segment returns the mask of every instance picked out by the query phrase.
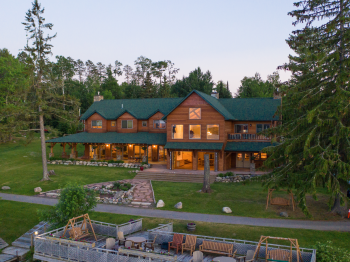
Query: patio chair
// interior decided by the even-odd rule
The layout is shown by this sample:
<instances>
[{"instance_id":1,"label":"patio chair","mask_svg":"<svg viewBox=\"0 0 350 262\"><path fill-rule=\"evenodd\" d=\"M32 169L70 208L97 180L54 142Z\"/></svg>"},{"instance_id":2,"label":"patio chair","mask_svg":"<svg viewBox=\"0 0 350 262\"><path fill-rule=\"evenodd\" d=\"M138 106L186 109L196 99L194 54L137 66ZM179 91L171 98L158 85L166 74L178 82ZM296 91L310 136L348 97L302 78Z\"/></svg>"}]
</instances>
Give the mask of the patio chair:
<instances>
[{"instance_id":1,"label":"patio chair","mask_svg":"<svg viewBox=\"0 0 350 262\"><path fill-rule=\"evenodd\" d=\"M189 261L192 262L202 262L203 260L203 253L200 251L194 251L193 254L193 256L191 260Z\"/></svg>"},{"instance_id":2,"label":"patio chair","mask_svg":"<svg viewBox=\"0 0 350 262\"><path fill-rule=\"evenodd\" d=\"M124 235L122 231L118 231L117 235L118 237L119 245L120 245L124 244L125 246L126 237L125 239Z\"/></svg>"},{"instance_id":3,"label":"patio chair","mask_svg":"<svg viewBox=\"0 0 350 262\"><path fill-rule=\"evenodd\" d=\"M151 248L154 252L154 246L156 243L156 241L157 235L156 235L153 240L154 241L150 240L147 240L145 243L145 248Z\"/></svg>"},{"instance_id":4,"label":"patio chair","mask_svg":"<svg viewBox=\"0 0 350 262\"><path fill-rule=\"evenodd\" d=\"M125 241L125 248L130 248L131 249L133 245L133 242L131 241Z\"/></svg>"},{"instance_id":5,"label":"patio chair","mask_svg":"<svg viewBox=\"0 0 350 262\"><path fill-rule=\"evenodd\" d=\"M255 251L253 250L248 250L246 254L246 256L243 256L237 257L237 261L238 260L246 262L252 262L257 261L254 258Z\"/></svg>"},{"instance_id":6,"label":"patio chair","mask_svg":"<svg viewBox=\"0 0 350 262\"><path fill-rule=\"evenodd\" d=\"M169 253L171 248L176 249L176 253L177 255L179 248L180 250L182 245L183 239L184 236L181 234L174 234L173 237L173 241L169 242L168 245L168 251Z\"/></svg>"},{"instance_id":7,"label":"patio chair","mask_svg":"<svg viewBox=\"0 0 350 262\"><path fill-rule=\"evenodd\" d=\"M184 250L189 250L190 252L191 257L193 255L191 254L195 251L197 236L190 235L186 235L185 243L182 244L182 255Z\"/></svg>"}]
</instances>

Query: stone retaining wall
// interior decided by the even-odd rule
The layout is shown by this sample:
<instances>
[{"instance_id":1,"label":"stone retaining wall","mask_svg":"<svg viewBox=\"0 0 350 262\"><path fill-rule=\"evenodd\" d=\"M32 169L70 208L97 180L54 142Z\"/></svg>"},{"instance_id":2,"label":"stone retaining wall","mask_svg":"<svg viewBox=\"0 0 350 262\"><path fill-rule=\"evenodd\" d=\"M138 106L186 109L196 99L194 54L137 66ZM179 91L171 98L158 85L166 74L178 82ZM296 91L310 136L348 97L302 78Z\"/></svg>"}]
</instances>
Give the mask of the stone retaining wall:
<instances>
[{"instance_id":1,"label":"stone retaining wall","mask_svg":"<svg viewBox=\"0 0 350 262\"><path fill-rule=\"evenodd\" d=\"M113 167L117 167L134 168L138 168L142 166L145 168L150 168L151 166L152 165L148 164L141 165L141 163L114 163L102 162L86 161L82 161L76 160L78 161L64 160L52 160L48 161L47 160L47 164L60 165L75 165L90 166L94 166Z\"/></svg>"},{"instance_id":2,"label":"stone retaining wall","mask_svg":"<svg viewBox=\"0 0 350 262\"><path fill-rule=\"evenodd\" d=\"M217 176L215 180L215 182L231 183L232 182L243 182L244 180L248 180L254 177L256 177L259 175L247 174L249 175L245 175L241 174L243 175L237 175L222 177Z\"/></svg>"}]
</instances>

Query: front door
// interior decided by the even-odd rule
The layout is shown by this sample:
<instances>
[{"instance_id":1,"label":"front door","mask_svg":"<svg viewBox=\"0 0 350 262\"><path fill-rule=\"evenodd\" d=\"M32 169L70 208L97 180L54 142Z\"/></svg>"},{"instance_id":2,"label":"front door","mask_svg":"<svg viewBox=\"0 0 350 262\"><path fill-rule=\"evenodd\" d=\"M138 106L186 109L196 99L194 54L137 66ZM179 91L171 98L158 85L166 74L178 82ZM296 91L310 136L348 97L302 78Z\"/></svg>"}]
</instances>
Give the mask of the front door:
<instances>
[{"instance_id":1,"label":"front door","mask_svg":"<svg viewBox=\"0 0 350 262\"><path fill-rule=\"evenodd\" d=\"M248 153L237 153L236 156L236 167L239 168L249 168L250 166L250 154Z\"/></svg>"}]
</instances>

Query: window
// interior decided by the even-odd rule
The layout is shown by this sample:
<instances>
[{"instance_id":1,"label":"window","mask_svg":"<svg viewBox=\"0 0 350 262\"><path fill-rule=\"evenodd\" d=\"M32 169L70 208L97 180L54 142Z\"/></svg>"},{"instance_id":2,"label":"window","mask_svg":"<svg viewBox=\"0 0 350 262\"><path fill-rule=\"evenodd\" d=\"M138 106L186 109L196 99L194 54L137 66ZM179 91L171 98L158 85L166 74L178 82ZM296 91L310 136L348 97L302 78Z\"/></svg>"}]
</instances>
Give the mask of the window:
<instances>
[{"instance_id":1,"label":"window","mask_svg":"<svg viewBox=\"0 0 350 262\"><path fill-rule=\"evenodd\" d=\"M189 125L189 138L192 139L201 139L201 125Z\"/></svg>"},{"instance_id":2,"label":"window","mask_svg":"<svg viewBox=\"0 0 350 262\"><path fill-rule=\"evenodd\" d=\"M270 124L257 124L257 133L259 133L265 130L270 128Z\"/></svg>"},{"instance_id":3,"label":"window","mask_svg":"<svg viewBox=\"0 0 350 262\"><path fill-rule=\"evenodd\" d=\"M189 119L201 119L201 108L189 108Z\"/></svg>"},{"instance_id":4,"label":"window","mask_svg":"<svg viewBox=\"0 0 350 262\"><path fill-rule=\"evenodd\" d=\"M116 125L116 121L112 121L111 124L112 127L115 127Z\"/></svg>"},{"instance_id":5,"label":"window","mask_svg":"<svg viewBox=\"0 0 350 262\"><path fill-rule=\"evenodd\" d=\"M132 129L133 127L133 120L122 120L122 129Z\"/></svg>"},{"instance_id":6,"label":"window","mask_svg":"<svg viewBox=\"0 0 350 262\"><path fill-rule=\"evenodd\" d=\"M219 125L207 125L207 139L209 139L218 140L219 138Z\"/></svg>"},{"instance_id":7,"label":"window","mask_svg":"<svg viewBox=\"0 0 350 262\"><path fill-rule=\"evenodd\" d=\"M235 133L248 133L248 124L236 124L235 127Z\"/></svg>"},{"instance_id":8,"label":"window","mask_svg":"<svg viewBox=\"0 0 350 262\"><path fill-rule=\"evenodd\" d=\"M165 127L165 121L161 120L154 120L153 123L153 128L156 129L165 129L166 125Z\"/></svg>"},{"instance_id":9,"label":"window","mask_svg":"<svg viewBox=\"0 0 350 262\"><path fill-rule=\"evenodd\" d=\"M267 153L261 153L261 159L267 159Z\"/></svg>"},{"instance_id":10,"label":"window","mask_svg":"<svg viewBox=\"0 0 350 262\"><path fill-rule=\"evenodd\" d=\"M92 125L91 123L92 127L92 128L101 129L102 127L102 120L92 120Z\"/></svg>"},{"instance_id":11,"label":"window","mask_svg":"<svg viewBox=\"0 0 350 262\"><path fill-rule=\"evenodd\" d=\"M147 127L147 121L142 121L142 127Z\"/></svg>"},{"instance_id":12,"label":"window","mask_svg":"<svg viewBox=\"0 0 350 262\"><path fill-rule=\"evenodd\" d=\"M183 139L183 125L172 125L172 138L175 139Z\"/></svg>"},{"instance_id":13,"label":"window","mask_svg":"<svg viewBox=\"0 0 350 262\"><path fill-rule=\"evenodd\" d=\"M259 158L259 153L253 153L254 160L259 160L260 156Z\"/></svg>"}]
</instances>

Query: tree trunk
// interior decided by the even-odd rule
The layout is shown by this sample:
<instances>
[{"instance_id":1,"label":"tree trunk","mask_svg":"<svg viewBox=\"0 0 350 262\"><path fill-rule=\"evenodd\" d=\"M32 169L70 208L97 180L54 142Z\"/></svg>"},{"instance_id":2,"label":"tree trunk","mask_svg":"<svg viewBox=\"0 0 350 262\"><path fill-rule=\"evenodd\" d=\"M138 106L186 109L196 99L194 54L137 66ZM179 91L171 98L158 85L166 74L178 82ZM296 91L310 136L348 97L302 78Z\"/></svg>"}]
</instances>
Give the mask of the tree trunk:
<instances>
[{"instance_id":1,"label":"tree trunk","mask_svg":"<svg viewBox=\"0 0 350 262\"><path fill-rule=\"evenodd\" d=\"M331 209L331 213L334 213L339 215L343 217L344 213L343 215L344 208L341 205L340 200L340 196L338 193L337 196L335 198L333 206Z\"/></svg>"},{"instance_id":2,"label":"tree trunk","mask_svg":"<svg viewBox=\"0 0 350 262\"><path fill-rule=\"evenodd\" d=\"M49 178L47 166L46 146L45 142L45 138L44 121L43 115L42 112L41 114L42 110L39 106L39 112L40 128L41 144L42 158L43 172L43 176L42 181L50 180Z\"/></svg>"},{"instance_id":3,"label":"tree trunk","mask_svg":"<svg viewBox=\"0 0 350 262\"><path fill-rule=\"evenodd\" d=\"M211 192L210 185L210 169L209 154L205 154L204 157L204 178L202 192L206 193L210 193Z\"/></svg>"}]
</instances>

